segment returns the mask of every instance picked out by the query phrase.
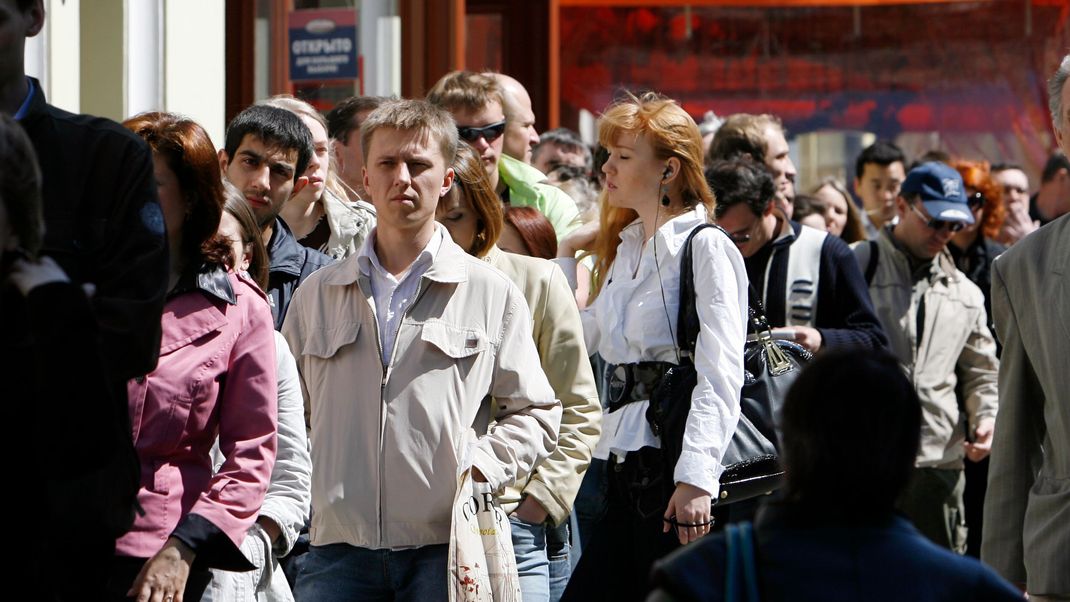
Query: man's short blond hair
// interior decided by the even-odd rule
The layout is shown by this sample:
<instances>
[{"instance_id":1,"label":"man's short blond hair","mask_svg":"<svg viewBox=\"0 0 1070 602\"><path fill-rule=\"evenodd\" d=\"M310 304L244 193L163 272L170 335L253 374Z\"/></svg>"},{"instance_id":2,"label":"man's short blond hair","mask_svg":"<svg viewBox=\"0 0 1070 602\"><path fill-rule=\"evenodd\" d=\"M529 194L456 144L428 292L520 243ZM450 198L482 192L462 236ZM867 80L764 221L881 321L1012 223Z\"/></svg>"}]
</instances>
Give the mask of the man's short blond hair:
<instances>
[{"instance_id":1,"label":"man's short blond hair","mask_svg":"<svg viewBox=\"0 0 1070 602\"><path fill-rule=\"evenodd\" d=\"M437 144L446 166L451 166L455 159L458 143L458 134L455 122L449 112L424 100L387 100L378 108L371 112L361 126L361 145L366 165L372 136L379 128L387 128L405 131L416 131L430 136Z\"/></svg>"},{"instance_id":2,"label":"man's short blond hair","mask_svg":"<svg viewBox=\"0 0 1070 602\"><path fill-rule=\"evenodd\" d=\"M454 71L444 76L432 87L427 96L427 100L431 103L452 112L459 110L474 112L480 111L492 102L496 102L504 109L504 100L502 90L493 76L469 71Z\"/></svg>"},{"instance_id":3,"label":"man's short blond hair","mask_svg":"<svg viewBox=\"0 0 1070 602\"><path fill-rule=\"evenodd\" d=\"M730 160L746 154L759 163L765 163L768 147L768 142L765 137L765 128L772 127L784 132L782 123L778 117L770 114L757 115L740 113L728 116L715 134L707 153L706 161L707 166L716 160Z\"/></svg>"}]
</instances>

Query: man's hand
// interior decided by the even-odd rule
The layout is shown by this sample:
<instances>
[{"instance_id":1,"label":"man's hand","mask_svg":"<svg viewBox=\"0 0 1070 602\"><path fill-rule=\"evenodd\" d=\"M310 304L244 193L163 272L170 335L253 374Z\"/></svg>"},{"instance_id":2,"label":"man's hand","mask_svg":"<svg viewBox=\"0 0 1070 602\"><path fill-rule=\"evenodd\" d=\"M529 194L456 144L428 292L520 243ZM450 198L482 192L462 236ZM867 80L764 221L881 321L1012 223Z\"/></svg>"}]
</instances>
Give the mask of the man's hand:
<instances>
[{"instance_id":1,"label":"man's hand","mask_svg":"<svg viewBox=\"0 0 1070 602\"><path fill-rule=\"evenodd\" d=\"M772 329L771 332L775 335L779 333L787 335L783 337L776 337L792 341L802 346L812 353L816 353L821 347L823 343L823 339L820 333L817 329L805 326L792 326L790 327L781 327Z\"/></svg>"},{"instance_id":2,"label":"man's hand","mask_svg":"<svg viewBox=\"0 0 1070 602\"><path fill-rule=\"evenodd\" d=\"M520 520L526 523L536 525L542 524L547 520L548 514L541 504L529 495L524 498L513 514Z\"/></svg>"},{"instance_id":3,"label":"man's hand","mask_svg":"<svg viewBox=\"0 0 1070 602\"><path fill-rule=\"evenodd\" d=\"M994 429L995 419L991 417L978 420L978 424L974 431L975 440L973 443L967 442L964 443L967 458L974 462L979 462L990 454Z\"/></svg>"}]
</instances>

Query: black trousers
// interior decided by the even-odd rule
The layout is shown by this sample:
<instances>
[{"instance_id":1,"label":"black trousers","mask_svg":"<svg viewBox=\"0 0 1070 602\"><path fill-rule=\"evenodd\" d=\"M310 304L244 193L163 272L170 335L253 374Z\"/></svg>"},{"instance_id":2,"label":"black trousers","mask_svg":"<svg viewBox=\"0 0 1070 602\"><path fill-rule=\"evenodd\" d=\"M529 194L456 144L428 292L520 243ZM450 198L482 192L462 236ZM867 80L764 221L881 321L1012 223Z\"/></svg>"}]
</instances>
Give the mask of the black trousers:
<instances>
[{"instance_id":1,"label":"black trousers","mask_svg":"<svg viewBox=\"0 0 1070 602\"><path fill-rule=\"evenodd\" d=\"M680 546L675 532L663 533L663 513L669 501L666 496L660 510L647 517L641 516L628 492L624 466L612 458L606 464L608 475L608 494L606 515L595 526L589 543L585 542L581 557L565 591L562 601L644 600L649 590L649 575L654 562Z\"/></svg>"}]
</instances>

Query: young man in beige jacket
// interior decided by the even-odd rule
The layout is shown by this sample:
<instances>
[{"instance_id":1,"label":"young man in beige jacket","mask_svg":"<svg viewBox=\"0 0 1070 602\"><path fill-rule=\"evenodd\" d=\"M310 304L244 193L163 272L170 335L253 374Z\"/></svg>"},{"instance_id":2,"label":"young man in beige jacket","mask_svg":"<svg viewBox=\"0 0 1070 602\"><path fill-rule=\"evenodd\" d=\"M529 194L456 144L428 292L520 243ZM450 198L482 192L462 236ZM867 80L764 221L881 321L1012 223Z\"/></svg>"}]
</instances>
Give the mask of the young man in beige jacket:
<instances>
[{"instance_id":1,"label":"young man in beige jacket","mask_svg":"<svg viewBox=\"0 0 1070 602\"><path fill-rule=\"evenodd\" d=\"M283 330L297 360L311 417L313 514L310 551L297 578L296 598L322 601L360 599L446 600L447 552L458 472L469 458L474 480L488 482L495 490L512 483L555 450L562 409L539 366L527 304L518 289L501 273L461 250L434 220L438 200L451 187L458 131L448 113L423 101L389 101L369 115L362 127L365 187L378 213L378 223L359 253L314 274L296 294Z\"/></svg>"}]
</instances>

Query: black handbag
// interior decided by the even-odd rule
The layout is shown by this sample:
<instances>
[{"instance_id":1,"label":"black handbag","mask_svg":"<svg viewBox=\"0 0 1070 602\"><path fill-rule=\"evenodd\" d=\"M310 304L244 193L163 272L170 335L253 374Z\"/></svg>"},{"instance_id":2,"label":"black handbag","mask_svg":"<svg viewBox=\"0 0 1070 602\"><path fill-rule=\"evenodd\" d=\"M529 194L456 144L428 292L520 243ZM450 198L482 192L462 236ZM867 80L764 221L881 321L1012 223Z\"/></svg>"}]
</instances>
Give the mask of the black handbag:
<instances>
[{"instance_id":1,"label":"black handbag","mask_svg":"<svg viewBox=\"0 0 1070 602\"><path fill-rule=\"evenodd\" d=\"M720 492L714 504L725 505L769 493L780 487L784 473L779 463L776 419L785 394L803 365L813 356L797 343L773 339L760 301L751 286L749 318L755 334L746 344L744 351L744 382L741 392L741 412L738 424L722 460L725 467L720 479ZM665 480L672 484L676 461L680 457L685 426L697 377L693 359L700 326L697 313L691 247L694 236L705 228L723 229L711 224L704 224L692 230L681 251L681 268L677 333L677 342L680 349L680 364L667 370L651 396L647 418L655 434L659 436L664 457Z\"/></svg>"}]
</instances>

